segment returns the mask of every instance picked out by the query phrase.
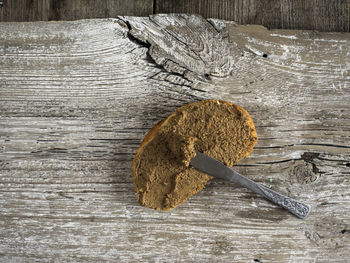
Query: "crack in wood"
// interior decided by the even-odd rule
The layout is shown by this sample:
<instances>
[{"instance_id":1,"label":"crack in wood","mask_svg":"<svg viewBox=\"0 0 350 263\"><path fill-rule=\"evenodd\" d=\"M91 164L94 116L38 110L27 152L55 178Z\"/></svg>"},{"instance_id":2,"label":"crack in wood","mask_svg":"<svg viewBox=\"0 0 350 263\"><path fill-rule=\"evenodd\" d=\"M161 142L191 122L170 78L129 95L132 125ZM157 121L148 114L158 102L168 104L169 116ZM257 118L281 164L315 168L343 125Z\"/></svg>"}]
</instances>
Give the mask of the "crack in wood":
<instances>
[{"instance_id":1,"label":"crack in wood","mask_svg":"<svg viewBox=\"0 0 350 263\"><path fill-rule=\"evenodd\" d=\"M0 218L1 260L29 261L39 254L41 260L76 261L83 258L92 261L168 261L175 258L181 261L252 261L256 259L266 262L312 261L318 258L327 261L339 261L349 257L349 184L350 150L348 146L350 110L348 103L350 82L347 57L350 35L279 30L269 31L259 26L222 22L218 31L203 18L180 15L161 15L148 18L126 18L138 42L128 37L130 28L119 19L40 23L5 23L0 28L0 34L6 45L1 47L0 130ZM139 143L153 125L184 104L205 98L215 98L238 103L249 111L258 131L259 141L251 156L235 166L238 172L281 192L311 204L314 208L308 219L302 222L246 190L224 182L213 180L197 195L171 212L158 212L139 206L134 195L130 164ZM216 67L222 70L221 74L212 74ZM249 50L253 50L262 56L249 55ZM69 246L74 247L74 253L66 253ZM323 176L313 181L315 173Z\"/></svg>"},{"instance_id":2,"label":"crack in wood","mask_svg":"<svg viewBox=\"0 0 350 263\"><path fill-rule=\"evenodd\" d=\"M177 63L169 59L162 65L159 64L155 61L150 53L150 50L152 46L147 40L143 41L140 39L134 36L131 32L133 30L129 20L119 17L118 19L123 22L124 22L128 29L127 37L133 42L148 49L147 54L147 59L162 71L162 72L155 73L154 75L150 77L150 78L164 81L169 83L170 84L178 85L189 88L190 89L194 91L202 92L206 92L205 91L197 88L193 85L191 80L187 78L186 77L184 73L183 74L169 70L169 62L173 63L173 65L177 65L177 67L180 67ZM173 77L173 81L169 80L169 75L166 75L166 77L161 79L156 77L161 75L163 71L163 73L165 72L174 76L176 76L184 79L185 80L174 79ZM170 66L170 68L172 67L174 66ZM188 84L185 83L187 82Z\"/></svg>"},{"instance_id":3,"label":"crack in wood","mask_svg":"<svg viewBox=\"0 0 350 263\"><path fill-rule=\"evenodd\" d=\"M210 75L223 77L228 75L233 63L236 51L229 46L211 23L204 19L198 16L178 15L173 14L166 17L163 15L151 16L143 21L141 26L138 20L130 17L119 17L129 22L129 32L135 38L151 45L148 52L156 64L160 65L169 72L179 74L186 79L192 82L205 82L210 79ZM159 38L156 34L162 34L164 38ZM192 24L185 22L187 20L191 20ZM219 55L226 52L225 57Z\"/></svg>"}]
</instances>

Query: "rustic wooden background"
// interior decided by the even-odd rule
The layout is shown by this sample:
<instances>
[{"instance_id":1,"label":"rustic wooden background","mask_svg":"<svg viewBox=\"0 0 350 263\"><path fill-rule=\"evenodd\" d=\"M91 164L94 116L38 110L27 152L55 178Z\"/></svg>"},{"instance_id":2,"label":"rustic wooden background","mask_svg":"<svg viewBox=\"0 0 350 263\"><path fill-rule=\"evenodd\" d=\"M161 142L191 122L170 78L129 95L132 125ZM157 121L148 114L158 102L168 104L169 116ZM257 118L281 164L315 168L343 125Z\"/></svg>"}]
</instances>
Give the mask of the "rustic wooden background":
<instances>
[{"instance_id":1,"label":"rustic wooden background","mask_svg":"<svg viewBox=\"0 0 350 263\"><path fill-rule=\"evenodd\" d=\"M250 26L186 15L158 15L149 17L122 17L111 19L24 23L1 23L0 31L0 262L217 262L348 262L350 255L350 39L350 33L324 33L309 31L269 30L261 26ZM249 111L256 125L259 140L251 156L234 166L239 172L271 188L312 205L313 209L307 220L301 220L245 189L217 179L212 180L205 189L172 211L161 212L140 206L136 199L130 169L131 161L145 133L155 124L181 105L208 98L224 99L239 104Z\"/></svg>"},{"instance_id":2,"label":"rustic wooden background","mask_svg":"<svg viewBox=\"0 0 350 263\"><path fill-rule=\"evenodd\" d=\"M38 21L61 20L72 20L90 18L98 18L115 17L118 15L124 15L145 16L157 13L197 13L205 17L216 18L235 21L242 24L259 24L271 28L294 29L306 29L324 31L332 31L349 32L350 17L349 12L350 0L293 0L289 1L281 0L181 0L132 0L128 1L120 0L0 0L0 21Z\"/></svg>"}]
</instances>

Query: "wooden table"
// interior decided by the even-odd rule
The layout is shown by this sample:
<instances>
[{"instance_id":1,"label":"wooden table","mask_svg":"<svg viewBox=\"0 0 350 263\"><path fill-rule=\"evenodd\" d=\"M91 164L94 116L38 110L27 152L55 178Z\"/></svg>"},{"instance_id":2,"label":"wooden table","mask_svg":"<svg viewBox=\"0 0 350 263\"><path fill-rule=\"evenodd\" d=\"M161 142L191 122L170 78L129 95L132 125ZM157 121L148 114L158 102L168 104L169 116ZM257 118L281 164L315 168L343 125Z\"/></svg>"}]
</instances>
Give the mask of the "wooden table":
<instances>
[{"instance_id":1,"label":"wooden table","mask_svg":"<svg viewBox=\"0 0 350 263\"><path fill-rule=\"evenodd\" d=\"M0 262L104 262L174 262L348 262L350 254L350 33L323 33L307 31L268 30L264 27L184 15L158 15L149 18L127 17L66 22L0 23L0 242ZM256 125L259 140L251 156L238 164L235 169L248 177L285 194L311 204L314 208L308 219L301 220L245 189L217 179L212 180L203 191L172 211L160 212L139 205L136 199L130 168L132 158L145 133L156 123L184 104L206 98L216 98L234 102L248 109Z\"/></svg>"}]
</instances>

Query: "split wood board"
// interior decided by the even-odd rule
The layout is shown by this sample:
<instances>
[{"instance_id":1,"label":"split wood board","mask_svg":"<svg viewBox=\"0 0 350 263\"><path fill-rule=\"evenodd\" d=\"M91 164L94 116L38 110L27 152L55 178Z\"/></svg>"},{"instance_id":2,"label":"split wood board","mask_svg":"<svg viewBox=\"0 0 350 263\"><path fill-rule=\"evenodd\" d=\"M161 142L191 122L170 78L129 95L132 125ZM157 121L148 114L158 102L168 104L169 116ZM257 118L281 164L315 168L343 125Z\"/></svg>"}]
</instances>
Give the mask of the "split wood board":
<instances>
[{"instance_id":1,"label":"split wood board","mask_svg":"<svg viewBox=\"0 0 350 263\"><path fill-rule=\"evenodd\" d=\"M149 261L162 262L176 261L197 262L346 262L350 255L350 33L322 33L306 31L268 30L262 26L244 25L213 19L203 19L197 15L154 15L148 18L130 17L62 22L0 23L0 262L69 262L73 261L96 262L110 261L129 262ZM313 209L307 220L301 220L245 189L217 179L208 183L205 189L174 210L161 212L140 206L136 199L130 168L132 159L144 135L156 123L170 114L179 106L207 98L215 98L233 102L246 108L256 124L259 140L251 156L234 167L237 171L277 191L311 204Z\"/></svg>"}]
</instances>

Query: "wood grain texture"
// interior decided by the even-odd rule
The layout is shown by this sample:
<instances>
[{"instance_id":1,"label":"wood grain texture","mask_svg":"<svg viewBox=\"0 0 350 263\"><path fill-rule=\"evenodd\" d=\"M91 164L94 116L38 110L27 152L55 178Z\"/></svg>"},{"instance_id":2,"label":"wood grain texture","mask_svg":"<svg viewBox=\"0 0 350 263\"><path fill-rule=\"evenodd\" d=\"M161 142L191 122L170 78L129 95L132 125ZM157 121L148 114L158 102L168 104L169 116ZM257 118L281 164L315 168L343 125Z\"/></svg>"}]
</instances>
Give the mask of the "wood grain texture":
<instances>
[{"instance_id":1,"label":"wood grain texture","mask_svg":"<svg viewBox=\"0 0 350 263\"><path fill-rule=\"evenodd\" d=\"M58 1L52 0L3 0L3 8L0 7L0 21L6 22L17 21L73 20L91 18L102 18L115 17L118 15L124 15L145 16L156 13L195 13L210 18L216 18L235 21L241 24L259 24L271 28L294 29L306 29L324 31L332 31L349 32L350 28L350 4L349 0L297 0L290 1L280 0L271 1L267 0L190 0L134 0L130 1L114 0L62 0Z\"/></svg>"},{"instance_id":2,"label":"wood grain texture","mask_svg":"<svg viewBox=\"0 0 350 263\"><path fill-rule=\"evenodd\" d=\"M131 1L115 0L37 0L3 0L3 5L0 9L0 22L42 21L61 20L72 20L94 18L102 18L115 17L118 15L126 15L145 16L153 13L153 0L133 0Z\"/></svg>"},{"instance_id":3,"label":"wood grain texture","mask_svg":"<svg viewBox=\"0 0 350 263\"><path fill-rule=\"evenodd\" d=\"M23 21L35 21L40 20L47 21L48 17L49 5L50 1L48 0L3 0L0 9L0 22L6 21L10 22Z\"/></svg>"},{"instance_id":4,"label":"wood grain texture","mask_svg":"<svg viewBox=\"0 0 350 263\"><path fill-rule=\"evenodd\" d=\"M303 31L269 30L260 26L240 26L235 23L182 15L160 15L147 18L124 17L108 20L86 20L71 22L4 23L0 29L0 261L9 262L46 261L67 262L75 261L94 262L112 261L260 262L346 262L349 257L350 231L350 149L349 145L350 129L350 34ZM313 210L307 221L300 220L249 191L219 180L212 180L205 189L179 207L169 212L159 212L140 206L136 199L130 170L131 160L145 133L157 122L183 104L206 98L216 98L234 102L247 109L255 122L259 140L252 155L234 168L239 172L280 192L312 204Z\"/></svg>"},{"instance_id":5,"label":"wood grain texture","mask_svg":"<svg viewBox=\"0 0 350 263\"><path fill-rule=\"evenodd\" d=\"M216 18L235 21L241 24L258 24L263 25L269 28L294 29L306 29L322 31L334 31L349 32L349 23L350 19L349 12L349 1L345 0L296 0L290 1L280 0L276 1L262 0L220 0L216 1L208 0L164 0L156 1L156 13L190 13L199 14L208 18Z\"/></svg>"}]
</instances>

